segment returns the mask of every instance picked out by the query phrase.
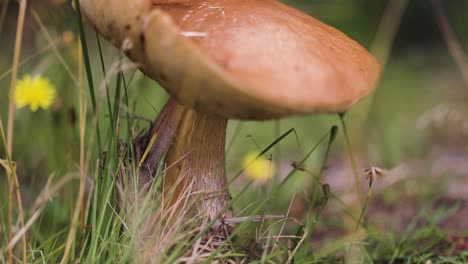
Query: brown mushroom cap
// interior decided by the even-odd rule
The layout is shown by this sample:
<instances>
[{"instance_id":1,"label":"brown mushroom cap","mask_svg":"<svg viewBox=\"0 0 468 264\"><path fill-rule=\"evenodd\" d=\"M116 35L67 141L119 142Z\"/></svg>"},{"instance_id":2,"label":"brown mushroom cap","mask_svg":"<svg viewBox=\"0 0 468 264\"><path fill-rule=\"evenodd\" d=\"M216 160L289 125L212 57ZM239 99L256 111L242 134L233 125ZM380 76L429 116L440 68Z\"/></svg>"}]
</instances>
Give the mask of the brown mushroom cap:
<instances>
[{"instance_id":1,"label":"brown mushroom cap","mask_svg":"<svg viewBox=\"0 0 468 264\"><path fill-rule=\"evenodd\" d=\"M371 92L377 80L380 70L379 63L361 46L339 31L313 18L273 0L225 0L193 1L180 3L162 4L157 0L139 0L123 5L134 5L136 11L110 20L96 23L95 18L110 14L91 15L85 12L94 25L118 47L122 46L123 40L128 37L133 46L128 52L129 57L138 62L145 73L157 81L182 104L200 110L230 118L245 119L264 119L311 112L342 112ZM110 0L81 0L82 4L105 2ZM117 21L121 18L129 21Z\"/></svg>"}]
</instances>

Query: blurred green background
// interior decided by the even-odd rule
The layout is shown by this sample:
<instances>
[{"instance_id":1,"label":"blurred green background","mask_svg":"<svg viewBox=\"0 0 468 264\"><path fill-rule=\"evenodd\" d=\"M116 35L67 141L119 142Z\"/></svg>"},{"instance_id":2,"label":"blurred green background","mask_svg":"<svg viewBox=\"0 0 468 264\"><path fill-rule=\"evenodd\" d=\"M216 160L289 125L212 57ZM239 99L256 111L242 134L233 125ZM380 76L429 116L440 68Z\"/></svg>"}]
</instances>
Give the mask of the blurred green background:
<instances>
[{"instance_id":1,"label":"blurred green background","mask_svg":"<svg viewBox=\"0 0 468 264\"><path fill-rule=\"evenodd\" d=\"M386 173L381 183L376 183L377 192L370 203L369 220L379 231L404 230L409 222L424 208L435 210L456 204L461 206L436 224L449 234L466 234L468 227L468 186L466 149L468 132L468 83L463 81L461 71L451 54L440 30L430 1L418 0L401 1L395 0L290 0L285 2L339 29L371 51L380 59L388 56L373 98L352 108L345 116L353 153L360 170L373 166L381 167ZM58 96L51 109L32 112L25 108L16 110L13 158L17 163L25 207L29 207L51 174L61 177L67 172L77 170L78 153L77 88L51 48L38 20L30 12L35 9L47 32L57 45L59 52L73 73L77 73L77 30L75 13L68 2L57 0L33 0L30 4L25 26L21 59L28 59L20 68L18 77L28 74L41 74L48 77L58 90ZM303 157L333 125L341 125L338 115L317 114L263 122L245 122L231 121L229 125L227 162L228 174L232 176L241 169L243 159L247 153L264 148L290 128L294 128L299 140L299 145L292 133L270 151L277 168L276 179L281 179L291 168L290 163ZM18 9L17 1L10 1L0 33L0 114L5 127L7 119L10 76L7 72L11 67ZM153 120L167 98L167 94L151 80L140 73L126 72L127 79L132 79L129 92L131 114ZM334 192L345 195L351 172L344 136L341 132L332 148L324 178ZM72 191L66 190L48 207L41 226L55 231L65 227L69 221L76 186L71 186ZM443 1L445 13L462 49L468 52L468 1L464 0ZM297 177L295 182L270 209L276 213L285 213L294 192L297 205L294 217L302 218L305 210L303 201L312 183L310 177ZM399 24L393 40L377 43L376 38L382 19L392 2L403 6L401 21L397 15L388 12L391 23ZM96 88L103 84L95 34L89 27L87 32ZM321 164L326 144L322 144L307 163L307 169L316 170ZM104 57L108 69L118 61L119 53L106 43L104 47ZM267 186L259 184L238 206L242 208L261 195ZM0 189L7 190L5 172L0 170ZM324 237L333 237L343 229L341 223L334 232L324 231ZM334 210L330 208L329 224L335 223ZM64 37L65 31L72 31L75 37L71 39ZM141 120L138 124L140 131L149 124ZM5 151L0 149L0 158L5 158ZM241 178L236 184L240 187L245 180ZM109 128L101 126L104 135ZM104 109L102 119L108 118ZM361 172L363 186L366 179ZM382 34L393 34L383 29ZM109 87L114 87L115 77ZM0 0L1 7L6 0Z\"/></svg>"}]
</instances>

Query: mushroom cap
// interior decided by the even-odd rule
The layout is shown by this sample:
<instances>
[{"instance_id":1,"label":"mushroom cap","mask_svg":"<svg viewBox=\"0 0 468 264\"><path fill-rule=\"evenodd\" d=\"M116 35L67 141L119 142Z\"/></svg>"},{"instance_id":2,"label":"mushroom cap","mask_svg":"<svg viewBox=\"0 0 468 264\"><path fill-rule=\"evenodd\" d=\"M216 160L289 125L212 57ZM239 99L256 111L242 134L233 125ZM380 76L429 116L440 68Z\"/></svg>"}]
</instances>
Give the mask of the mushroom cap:
<instances>
[{"instance_id":1,"label":"mushroom cap","mask_svg":"<svg viewBox=\"0 0 468 264\"><path fill-rule=\"evenodd\" d=\"M138 64L143 72L158 82L183 105L229 118L244 119L263 119L276 118L288 115L316 112L342 112L371 92L375 85L380 72L380 65L364 48L339 31L305 14L273 0L211 0L175 1L145 0L123 1L117 8L113 0L80 0L87 17L102 34L119 48L127 41L127 55Z\"/></svg>"}]
</instances>

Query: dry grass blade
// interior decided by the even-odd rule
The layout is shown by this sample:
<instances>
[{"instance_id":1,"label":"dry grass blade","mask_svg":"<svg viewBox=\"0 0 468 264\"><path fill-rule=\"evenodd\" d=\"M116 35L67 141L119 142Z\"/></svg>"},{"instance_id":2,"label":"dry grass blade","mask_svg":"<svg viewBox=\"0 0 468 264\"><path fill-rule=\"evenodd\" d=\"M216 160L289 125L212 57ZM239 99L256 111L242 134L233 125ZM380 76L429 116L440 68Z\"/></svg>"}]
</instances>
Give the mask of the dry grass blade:
<instances>
[{"instance_id":1,"label":"dry grass blade","mask_svg":"<svg viewBox=\"0 0 468 264\"><path fill-rule=\"evenodd\" d=\"M304 241L307 236L307 227L304 227L303 234L303 235L297 244L293 251L289 256L286 262L284 262L288 264L293 262L292 261L295 255L298 251Z\"/></svg>"},{"instance_id":2,"label":"dry grass blade","mask_svg":"<svg viewBox=\"0 0 468 264\"><path fill-rule=\"evenodd\" d=\"M54 41L33 54L27 57L20 61L18 66L22 66L28 62L45 53L53 46L51 45L57 45L61 39L56 39ZM0 81L12 73L13 69L11 68L0 74Z\"/></svg>"},{"instance_id":3,"label":"dry grass blade","mask_svg":"<svg viewBox=\"0 0 468 264\"><path fill-rule=\"evenodd\" d=\"M286 221L284 221L280 229L279 234L275 240L275 242L271 251L273 252L276 248L278 245L279 241L282 236L283 231L286 226ZM286 213L286 218L290 218L289 217L293 203L294 200L296 196L296 192L295 191L290 200L290 201L287 212Z\"/></svg>"},{"instance_id":4,"label":"dry grass blade","mask_svg":"<svg viewBox=\"0 0 468 264\"><path fill-rule=\"evenodd\" d=\"M268 219L271 220L286 220L287 218L283 215L255 215L257 216L238 217L227 219L224 220L225 223L229 225L230 224L235 224L245 222L247 221L252 222L261 222Z\"/></svg>"},{"instance_id":5,"label":"dry grass blade","mask_svg":"<svg viewBox=\"0 0 468 264\"><path fill-rule=\"evenodd\" d=\"M17 26L17 32L15 41L15 45L13 61L12 74L10 86L10 90L7 131L7 153L12 153L13 133L15 106L14 98L15 94L15 89L21 51L21 47L27 2L27 0L19 0L19 6ZM8 237L10 241L12 237L11 227L12 219L13 196L14 182L10 180L9 211L8 216L9 226ZM16 193L20 217L21 226L24 227L24 219L21 198L19 191L19 186L16 186ZM22 235L23 257L23 262L26 263L27 257L26 236ZM12 250L8 250L8 262L13 263L12 256L13 258ZM13 174L9 174L11 180L11 175L13 175L15 179L16 177L15 171ZM3 14L1 23L3 24ZM7 5L3 6L6 10ZM3 126L2 128L2 135L3 133Z\"/></svg>"},{"instance_id":6,"label":"dry grass blade","mask_svg":"<svg viewBox=\"0 0 468 264\"><path fill-rule=\"evenodd\" d=\"M14 171L10 169L10 163L6 160L0 159L0 165L5 169L8 174L12 174L13 172ZM12 163L13 168L14 167L16 166L15 163Z\"/></svg>"},{"instance_id":7,"label":"dry grass blade","mask_svg":"<svg viewBox=\"0 0 468 264\"><path fill-rule=\"evenodd\" d=\"M46 28L42 22L41 19L37 13L33 8L30 12L32 16L38 25L42 34L47 41L48 43L51 47L58 60L74 83L77 84L79 83L75 76L73 74L70 68L61 54L49 33L48 32Z\"/></svg>"},{"instance_id":8,"label":"dry grass blade","mask_svg":"<svg viewBox=\"0 0 468 264\"><path fill-rule=\"evenodd\" d=\"M3 27L4 22L7 10L9 2L9 0L4 0L2 3L0 10L0 34L1 34Z\"/></svg>"},{"instance_id":9,"label":"dry grass blade","mask_svg":"<svg viewBox=\"0 0 468 264\"><path fill-rule=\"evenodd\" d=\"M399 0L395 1L389 1L379 25L373 42L371 48L371 53L375 55L384 68L387 65L389 56L397 33L400 26L401 20L406 9L409 1L407 0Z\"/></svg>"},{"instance_id":10,"label":"dry grass blade","mask_svg":"<svg viewBox=\"0 0 468 264\"><path fill-rule=\"evenodd\" d=\"M370 51L377 59L381 63L382 71L384 71L388 63L388 58L390 57L394 41L401 24L402 18L408 6L409 0L397 0L393 1L389 1L385 9L382 17L378 26L377 31L371 46ZM362 113L357 120L354 121L356 127L364 128L363 127L368 118L374 98L375 92L374 92L361 102L359 107L362 108ZM357 138L358 143L362 145L363 138ZM361 137L365 133L358 132L354 134Z\"/></svg>"},{"instance_id":11,"label":"dry grass blade","mask_svg":"<svg viewBox=\"0 0 468 264\"><path fill-rule=\"evenodd\" d=\"M437 23L440 29L446 43L449 51L451 55L455 61L461 73L466 86L468 87L468 63L466 57L462 48L446 16L442 1L438 0L433 0L432 4L435 14Z\"/></svg>"},{"instance_id":12,"label":"dry grass blade","mask_svg":"<svg viewBox=\"0 0 468 264\"><path fill-rule=\"evenodd\" d=\"M10 92L8 113L7 136L7 153L12 153L13 133L14 118L15 108L15 104L14 100L15 92L16 81L18 72L20 55L21 51L21 47L27 2L27 0L19 0L19 6L17 28L17 32L15 42L14 56L13 61L12 74L10 86ZM9 211L8 215L9 221L9 233L8 237L10 241L12 237L11 227L12 219L13 195L12 191L14 188L14 182L10 179ZM19 193L19 185L17 191L17 199L20 216L21 225L24 227L24 223L23 210L21 201L21 197ZM27 257L26 238L24 234L22 238L23 252L23 262L26 263ZM13 258L12 250L8 250L8 262L12 264L12 256ZM14 177L17 174L13 173ZM3 126L2 129L3 132Z\"/></svg>"},{"instance_id":13,"label":"dry grass blade","mask_svg":"<svg viewBox=\"0 0 468 264\"><path fill-rule=\"evenodd\" d=\"M79 82L78 81L80 92L79 91L80 127L80 170L80 181L78 195L73 213L72 220L65 247L63 257L60 263L64 264L69 262L71 247L75 240L77 226L80 212L84 199L85 190L86 186L86 176L85 153L85 148L86 140L85 142L86 128L86 114L87 104L85 99L84 101L83 86L83 63L81 53L81 49L79 46L78 50L79 54L78 70Z\"/></svg>"},{"instance_id":14,"label":"dry grass blade","mask_svg":"<svg viewBox=\"0 0 468 264\"><path fill-rule=\"evenodd\" d=\"M40 194L37 198L34 203L34 210L31 215L31 216L25 225L19 230L16 233L9 242L4 251L12 250L21 237L26 233L39 217L44 209L49 200L62 188L73 179L73 175L69 174L62 178L55 184L51 186L50 185L53 176L49 178L48 182Z\"/></svg>"}]
</instances>

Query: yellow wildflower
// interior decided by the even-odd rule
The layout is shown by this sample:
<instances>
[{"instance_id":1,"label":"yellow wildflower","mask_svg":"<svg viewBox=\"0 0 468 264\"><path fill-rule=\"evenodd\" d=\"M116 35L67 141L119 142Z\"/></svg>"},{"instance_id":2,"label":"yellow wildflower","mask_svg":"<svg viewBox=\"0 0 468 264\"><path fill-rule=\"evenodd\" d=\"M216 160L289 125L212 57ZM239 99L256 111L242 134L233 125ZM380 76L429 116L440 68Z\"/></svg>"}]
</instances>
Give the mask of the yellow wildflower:
<instances>
[{"instance_id":1,"label":"yellow wildflower","mask_svg":"<svg viewBox=\"0 0 468 264\"><path fill-rule=\"evenodd\" d=\"M21 108L25 106L29 105L31 111L35 112L40 107L46 109L50 107L54 100L56 94L56 90L54 86L50 82L47 78L40 76L40 75L32 77L29 75L25 75L22 79L17 81L15 95L15 101L17 108Z\"/></svg>"},{"instance_id":2,"label":"yellow wildflower","mask_svg":"<svg viewBox=\"0 0 468 264\"><path fill-rule=\"evenodd\" d=\"M245 156L243 164L247 177L253 180L263 181L267 180L273 176L275 172L275 167L273 162L269 160L262 157L257 158L259 153L255 152L250 152Z\"/></svg>"},{"instance_id":3,"label":"yellow wildflower","mask_svg":"<svg viewBox=\"0 0 468 264\"><path fill-rule=\"evenodd\" d=\"M78 41L77 40L74 32L70 30L67 30L62 33L62 41L67 47L67 58L71 59L71 60L74 64L78 63L79 55L80 57L78 50L82 51Z\"/></svg>"},{"instance_id":4,"label":"yellow wildflower","mask_svg":"<svg viewBox=\"0 0 468 264\"><path fill-rule=\"evenodd\" d=\"M75 36L73 32L74 31L67 30L62 33L62 41L67 45L71 45L75 43Z\"/></svg>"}]
</instances>

